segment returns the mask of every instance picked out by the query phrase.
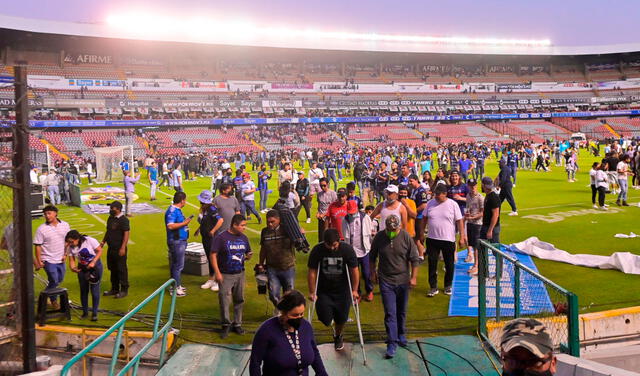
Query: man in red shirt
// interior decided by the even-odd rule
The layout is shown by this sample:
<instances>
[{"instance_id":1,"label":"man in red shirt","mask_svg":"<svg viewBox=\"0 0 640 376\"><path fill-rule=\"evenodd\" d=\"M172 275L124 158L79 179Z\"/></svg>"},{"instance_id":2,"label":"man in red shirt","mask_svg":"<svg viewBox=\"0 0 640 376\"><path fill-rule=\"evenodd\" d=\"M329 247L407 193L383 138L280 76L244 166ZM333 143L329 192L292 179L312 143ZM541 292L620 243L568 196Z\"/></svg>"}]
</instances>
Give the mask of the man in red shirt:
<instances>
[{"instance_id":1,"label":"man in red shirt","mask_svg":"<svg viewBox=\"0 0 640 376\"><path fill-rule=\"evenodd\" d=\"M344 236L342 232L342 222L343 218L347 215L347 194L345 189L343 187L337 191L338 200L330 204L325 215L326 218L325 223L325 229L332 228L337 230L340 236L340 240L343 241L344 240Z\"/></svg>"}]
</instances>

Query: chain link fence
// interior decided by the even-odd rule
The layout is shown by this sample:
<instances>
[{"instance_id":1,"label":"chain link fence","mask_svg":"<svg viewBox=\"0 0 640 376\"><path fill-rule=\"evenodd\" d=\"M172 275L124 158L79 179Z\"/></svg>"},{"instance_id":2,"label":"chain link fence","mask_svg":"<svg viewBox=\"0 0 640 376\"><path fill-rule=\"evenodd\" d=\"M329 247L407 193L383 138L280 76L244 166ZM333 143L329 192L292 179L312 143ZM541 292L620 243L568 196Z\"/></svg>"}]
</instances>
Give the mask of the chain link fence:
<instances>
[{"instance_id":1,"label":"chain link fence","mask_svg":"<svg viewBox=\"0 0 640 376\"><path fill-rule=\"evenodd\" d=\"M13 149L12 142L13 138L11 128L6 124L0 124L0 247L0 345L10 341L16 333L16 274L14 270L13 233L13 219L14 189L11 185L14 178L12 164Z\"/></svg>"},{"instance_id":2,"label":"chain link fence","mask_svg":"<svg viewBox=\"0 0 640 376\"><path fill-rule=\"evenodd\" d=\"M547 327L553 340L556 351L579 357L579 346L578 305L577 296L544 277L531 268L535 265L525 265L514 252L507 250L504 246L481 241L479 249L479 272L478 276L479 308L479 332L498 354L502 329L507 322L515 318L524 317L537 319Z\"/></svg>"}]
</instances>

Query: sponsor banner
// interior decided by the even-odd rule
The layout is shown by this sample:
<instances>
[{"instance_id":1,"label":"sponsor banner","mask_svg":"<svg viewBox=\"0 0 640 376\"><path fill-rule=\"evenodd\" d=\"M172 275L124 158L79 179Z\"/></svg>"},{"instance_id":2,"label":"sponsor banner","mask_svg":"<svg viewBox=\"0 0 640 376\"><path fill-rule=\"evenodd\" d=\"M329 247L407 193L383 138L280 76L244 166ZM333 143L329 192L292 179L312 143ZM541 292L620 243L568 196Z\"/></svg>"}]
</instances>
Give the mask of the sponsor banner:
<instances>
[{"instance_id":1,"label":"sponsor banner","mask_svg":"<svg viewBox=\"0 0 640 376\"><path fill-rule=\"evenodd\" d=\"M123 100L115 99L106 99L104 102L106 107L153 107L162 106L162 101L158 100L129 100L121 99Z\"/></svg>"},{"instance_id":2,"label":"sponsor banner","mask_svg":"<svg viewBox=\"0 0 640 376\"><path fill-rule=\"evenodd\" d=\"M32 128L93 127L118 127L135 126L139 127L152 126L193 126L273 124L293 124L300 123L319 124L342 123L380 123L393 122L448 121L522 119L535 119L557 117L585 117L608 116L627 116L640 115L640 110L614 110L608 111L557 112L531 113L450 115L399 116L329 117L271 118L242 118L220 119L213 118L205 119L183 119L115 120L75 120L65 121L31 120L30 123ZM16 122L8 121L2 125L7 126Z\"/></svg>"},{"instance_id":3,"label":"sponsor banner","mask_svg":"<svg viewBox=\"0 0 640 376\"><path fill-rule=\"evenodd\" d=\"M124 56L120 58L120 64L125 65L132 65L155 66L164 66L166 62L156 59L147 58L143 58L128 56Z\"/></svg>"},{"instance_id":4,"label":"sponsor banner","mask_svg":"<svg viewBox=\"0 0 640 376\"><path fill-rule=\"evenodd\" d=\"M496 88L499 90L511 89L512 90L530 90L532 86L531 85L530 83L506 83L502 84L496 84Z\"/></svg>"},{"instance_id":5,"label":"sponsor banner","mask_svg":"<svg viewBox=\"0 0 640 376\"><path fill-rule=\"evenodd\" d=\"M64 63L77 64L77 65L86 64L91 64L108 65L113 64L113 56L111 55L90 54L72 53L67 53L64 58Z\"/></svg>"},{"instance_id":6,"label":"sponsor banner","mask_svg":"<svg viewBox=\"0 0 640 376\"><path fill-rule=\"evenodd\" d=\"M271 83L271 89L314 89L314 85L311 83L304 83L299 84L291 83Z\"/></svg>"},{"instance_id":7,"label":"sponsor banner","mask_svg":"<svg viewBox=\"0 0 640 376\"><path fill-rule=\"evenodd\" d=\"M121 87L127 82L122 80L101 80L95 79L97 80L91 79L68 79L68 84L70 87L79 86L114 87Z\"/></svg>"},{"instance_id":8,"label":"sponsor banner","mask_svg":"<svg viewBox=\"0 0 640 376\"><path fill-rule=\"evenodd\" d=\"M12 107L16 105L15 100L14 98L0 98L0 106L5 107ZM38 107L42 107L44 102L40 99L29 99L28 102L29 102L29 106Z\"/></svg>"}]
</instances>

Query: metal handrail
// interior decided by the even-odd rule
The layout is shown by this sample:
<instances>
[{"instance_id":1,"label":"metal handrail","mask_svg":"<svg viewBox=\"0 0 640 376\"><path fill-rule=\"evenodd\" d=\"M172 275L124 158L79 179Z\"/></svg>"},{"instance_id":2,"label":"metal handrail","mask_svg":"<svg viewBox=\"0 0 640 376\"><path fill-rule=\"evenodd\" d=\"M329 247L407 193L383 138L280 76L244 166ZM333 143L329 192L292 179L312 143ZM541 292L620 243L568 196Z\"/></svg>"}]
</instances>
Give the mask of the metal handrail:
<instances>
[{"instance_id":1,"label":"metal handrail","mask_svg":"<svg viewBox=\"0 0 640 376\"><path fill-rule=\"evenodd\" d=\"M61 376L68 375L72 367L92 350L110 336L117 330L118 332L115 341L108 375L111 376L115 375L115 370L120 350L120 345L126 323L130 319L137 313L148 305L154 298L158 297L157 306L153 328L153 334L150 340L129 361L117 374L119 376L124 375L133 367L133 375L135 375L142 357L155 343L162 336L162 342L159 359L159 367L163 366L166 348L167 334L171 328L173 320L176 300L177 284L174 279L170 279L161 286L138 305L102 334L65 364L61 372ZM165 290L172 286L170 309L166 323L159 329Z\"/></svg>"},{"instance_id":2,"label":"metal handrail","mask_svg":"<svg viewBox=\"0 0 640 376\"><path fill-rule=\"evenodd\" d=\"M570 355L578 357L580 353L578 299L576 295L523 264L517 259L506 254L499 249L500 244L492 244L485 240L480 240L479 247L478 257L482 258L483 262L479 268L478 275L478 329L479 333L483 339L490 342L488 339L486 305L486 279L488 276L488 248L492 251L497 258L496 271L496 275L501 275L503 262L499 259L505 259L513 264L514 268L514 318L520 317L520 275L523 270L546 285L555 289L561 294L565 296L567 300L568 343L566 348L563 346L562 350L568 352ZM500 283L496 283L496 320L500 320Z\"/></svg>"}]
</instances>

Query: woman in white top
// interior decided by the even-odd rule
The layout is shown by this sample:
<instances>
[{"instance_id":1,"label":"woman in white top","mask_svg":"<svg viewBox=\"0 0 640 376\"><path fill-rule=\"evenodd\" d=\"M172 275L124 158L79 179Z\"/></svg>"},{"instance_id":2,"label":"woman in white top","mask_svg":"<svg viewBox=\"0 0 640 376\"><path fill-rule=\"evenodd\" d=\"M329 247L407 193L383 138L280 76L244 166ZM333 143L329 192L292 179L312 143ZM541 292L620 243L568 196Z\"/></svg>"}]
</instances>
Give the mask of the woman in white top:
<instances>
[{"instance_id":1,"label":"woman in white top","mask_svg":"<svg viewBox=\"0 0 640 376\"><path fill-rule=\"evenodd\" d=\"M102 252L102 248L97 240L88 236L82 235L76 230L71 230L66 234L65 239L68 254L70 254L69 262L71 271L78 273L78 279L80 287L81 302L83 311L82 319L88 318L88 295L90 290L92 297L92 314L91 321L97 321L100 296L100 283L103 271L103 266L100 259Z\"/></svg>"},{"instance_id":2,"label":"woman in white top","mask_svg":"<svg viewBox=\"0 0 640 376\"><path fill-rule=\"evenodd\" d=\"M608 163L603 161L600 165L596 173L596 180L595 180L598 193L598 203L601 210L608 210L605 204L605 195L609 185L609 181L607 172L608 170Z\"/></svg>"}]
</instances>

